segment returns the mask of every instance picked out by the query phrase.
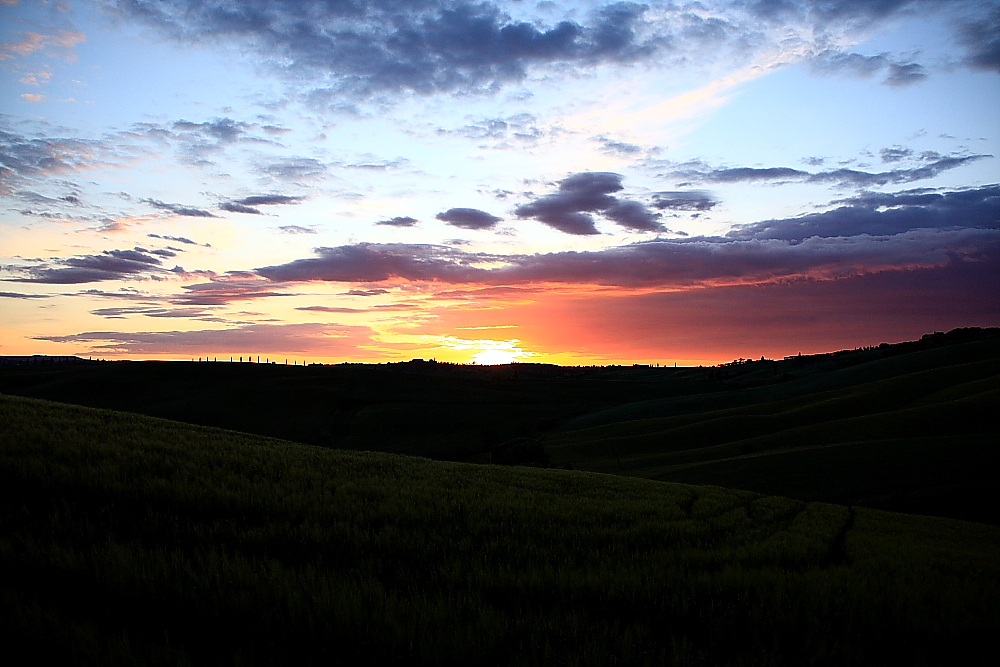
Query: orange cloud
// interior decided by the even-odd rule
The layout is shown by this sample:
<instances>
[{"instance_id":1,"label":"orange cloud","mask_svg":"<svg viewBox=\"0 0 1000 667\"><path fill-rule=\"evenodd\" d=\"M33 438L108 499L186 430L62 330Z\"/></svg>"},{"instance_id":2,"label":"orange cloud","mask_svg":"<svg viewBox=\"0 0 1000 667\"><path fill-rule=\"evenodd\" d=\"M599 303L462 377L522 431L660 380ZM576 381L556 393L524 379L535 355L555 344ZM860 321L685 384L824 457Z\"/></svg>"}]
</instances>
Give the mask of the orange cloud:
<instances>
[{"instance_id":1,"label":"orange cloud","mask_svg":"<svg viewBox=\"0 0 1000 667\"><path fill-rule=\"evenodd\" d=\"M48 35L31 31L25 33L22 41L0 44L0 60L26 56L43 49L48 45L54 46L71 52L67 54L68 59L75 60L75 55L71 51L75 46L86 41L87 37L85 33L77 31L61 30L57 35Z\"/></svg>"},{"instance_id":2,"label":"orange cloud","mask_svg":"<svg viewBox=\"0 0 1000 667\"><path fill-rule=\"evenodd\" d=\"M50 79L52 75L51 71L44 70L32 73L28 73L20 79L20 82L27 85L37 86L43 83L47 83Z\"/></svg>"}]
</instances>

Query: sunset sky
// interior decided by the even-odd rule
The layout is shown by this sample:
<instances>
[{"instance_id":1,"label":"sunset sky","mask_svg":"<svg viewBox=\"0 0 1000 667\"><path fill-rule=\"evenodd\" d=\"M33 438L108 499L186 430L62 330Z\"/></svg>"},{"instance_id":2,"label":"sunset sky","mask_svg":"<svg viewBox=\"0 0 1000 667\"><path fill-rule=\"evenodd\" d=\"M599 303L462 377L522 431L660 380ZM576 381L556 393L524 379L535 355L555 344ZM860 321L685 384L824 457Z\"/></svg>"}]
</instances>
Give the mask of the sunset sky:
<instances>
[{"instance_id":1,"label":"sunset sky","mask_svg":"<svg viewBox=\"0 0 1000 667\"><path fill-rule=\"evenodd\" d=\"M418 357L460 362L641 363L694 364L834 350L917 338L935 330L1000 324L1000 3L953 0L766 0L640 3L416 0L107 0L51 2L0 0L0 353L179 359L257 355L281 362L397 361Z\"/></svg>"}]
</instances>

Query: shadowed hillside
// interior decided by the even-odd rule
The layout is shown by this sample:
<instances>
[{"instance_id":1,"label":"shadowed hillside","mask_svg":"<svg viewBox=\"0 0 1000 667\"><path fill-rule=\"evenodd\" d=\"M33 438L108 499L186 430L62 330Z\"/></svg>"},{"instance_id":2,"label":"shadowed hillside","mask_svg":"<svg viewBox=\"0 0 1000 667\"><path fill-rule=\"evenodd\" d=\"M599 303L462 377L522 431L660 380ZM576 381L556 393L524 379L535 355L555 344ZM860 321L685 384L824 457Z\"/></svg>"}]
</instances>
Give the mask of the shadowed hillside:
<instances>
[{"instance_id":1,"label":"shadowed hillside","mask_svg":"<svg viewBox=\"0 0 1000 667\"><path fill-rule=\"evenodd\" d=\"M6 653L15 663L257 665L398 661L402 664L759 665L988 664L992 635L1000 620L1000 530L993 526L802 501L714 487L690 486L574 471L467 465L370 452L337 451L128 414L0 396L0 629Z\"/></svg>"},{"instance_id":2,"label":"shadowed hillside","mask_svg":"<svg viewBox=\"0 0 1000 667\"><path fill-rule=\"evenodd\" d=\"M566 467L663 480L716 484L771 494L996 523L1000 520L989 508L1000 460L996 446L1000 355L1000 329L962 329L925 336L918 341L777 360L739 360L713 368L662 368L645 366L563 367L538 364L480 367L418 361L379 365L350 364L301 367L245 363L131 362L0 366L0 392L127 411L340 449L385 451L458 461Z\"/></svg>"}]
</instances>

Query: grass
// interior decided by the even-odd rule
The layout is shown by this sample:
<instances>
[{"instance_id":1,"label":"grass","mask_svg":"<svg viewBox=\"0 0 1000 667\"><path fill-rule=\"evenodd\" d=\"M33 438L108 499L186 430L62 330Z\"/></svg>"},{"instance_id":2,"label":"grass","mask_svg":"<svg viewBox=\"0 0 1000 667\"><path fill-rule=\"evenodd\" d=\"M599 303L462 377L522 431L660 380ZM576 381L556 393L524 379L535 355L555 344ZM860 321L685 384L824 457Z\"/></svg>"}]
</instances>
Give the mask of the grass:
<instances>
[{"instance_id":1,"label":"grass","mask_svg":"<svg viewBox=\"0 0 1000 667\"><path fill-rule=\"evenodd\" d=\"M993 416L1000 407L1000 359L991 356L961 364L935 350L937 367L919 369L927 360L899 357L887 360L896 376L834 389L727 408L649 419L626 420L548 434L542 442L554 462L581 469L692 483L710 483L810 500L822 500L998 523L1000 518L979 500L992 496L1000 460L1000 427ZM840 371L863 379L872 375L871 364ZM706 402L718 401L713 394Z\"/></svg>"},{"instance_id":2,"label":"grass","mask_svg":"<svg viewBox=\"0 0 1000 667\"><path fill-rule=\"evenodd\" d=\"M986 664L1000 619L1000 528L975 523L888 513L707 486L692 486L574 471L467 465L373 452L338 451L128 414L4 396L0 400L0 626L6 651L16 663L249 665L396 662L409 664L726 665L885 665Z\"/></svg>"}]
</instances>

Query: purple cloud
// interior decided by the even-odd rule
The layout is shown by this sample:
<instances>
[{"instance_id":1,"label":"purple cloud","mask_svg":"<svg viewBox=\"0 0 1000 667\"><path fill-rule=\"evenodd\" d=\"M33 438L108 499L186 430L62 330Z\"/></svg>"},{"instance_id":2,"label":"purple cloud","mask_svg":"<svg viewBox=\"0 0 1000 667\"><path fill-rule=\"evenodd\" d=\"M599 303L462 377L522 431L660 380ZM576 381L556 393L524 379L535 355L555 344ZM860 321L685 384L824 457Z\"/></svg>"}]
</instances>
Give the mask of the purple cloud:
<instances>
[{"instance_id":1,"label":"purple cloud","mask_svg":"<svg viewBox=\"0 0 1000 667\"><path fill-rule=\"evenodd\" d=\"M455 227L474 230L493 229L502 219L486 212L477 209L469 208L452 208L446 211L436 214L435 218Z\"/></svg>"}]
</instances>

